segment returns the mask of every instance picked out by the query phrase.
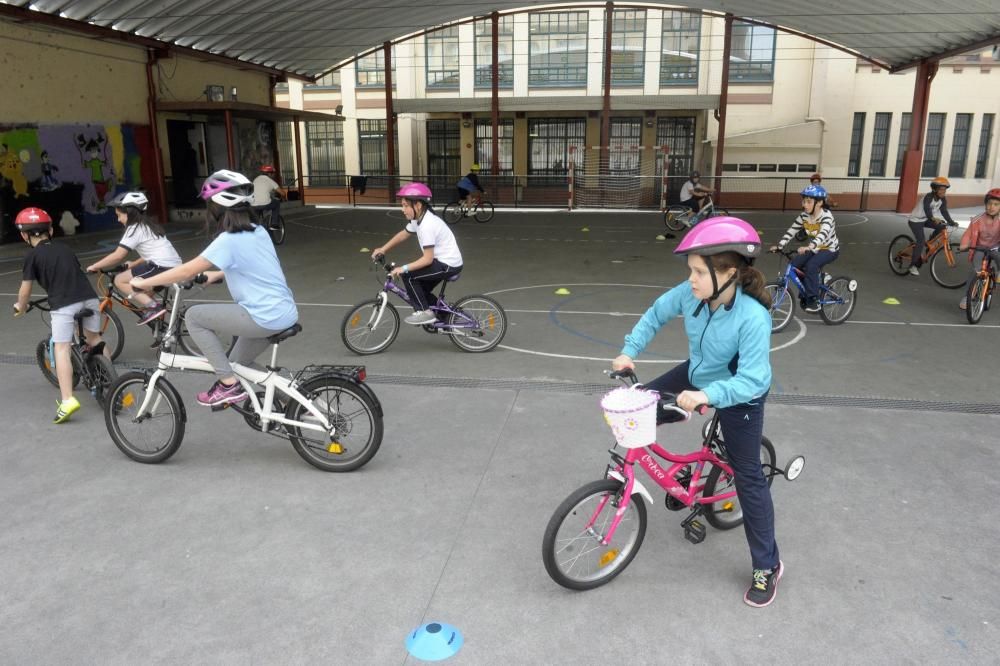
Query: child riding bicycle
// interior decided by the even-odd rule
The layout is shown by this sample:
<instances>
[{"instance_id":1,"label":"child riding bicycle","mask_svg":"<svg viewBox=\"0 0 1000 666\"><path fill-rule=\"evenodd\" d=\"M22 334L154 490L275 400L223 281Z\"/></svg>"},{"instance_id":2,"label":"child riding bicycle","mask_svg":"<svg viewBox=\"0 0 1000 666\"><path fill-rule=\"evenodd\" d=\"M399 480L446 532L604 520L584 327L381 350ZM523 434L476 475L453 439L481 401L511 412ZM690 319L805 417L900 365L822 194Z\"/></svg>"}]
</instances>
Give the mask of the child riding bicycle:
<instances>
[{"instance_id":1,"label":"child riding bicycle","mask_svg":"<svg viewBox=\"0 0 1000 666\"><path fill-rule=\"evenodd\" d=\"M480 166L477 162L470 167L470 172L460 179L456 185L459 199L466 210L471 209L485 191L480 182L478 176L480 170ZM472 194L475 190L476 194Z\"/></svg>"},{"instance_id":2,"label":"child riding bicycle","mask_svg":"<svg viewBox=\"0 0 1000 666\"><path fill-rule=\"evenodd\" d=\"M759 608L773 602L779 581L784 572L774 534L774 513L770 492L760 461L765 400L772 380L769 353L771 319L763 275L751 266L761 249L760 237L749 223L735 217L717 217L706 220L688 232L674 253L686 256L690 277L658 298L627 336L621 354L612 361L613 370L634 369L634 360L667 322L682 315L689 345L689 360L649 383L645 388L676 394L676 404L689 412L701 405L712 405L718 410L722 433L735 476L738 497L744 511L744 526L752 561L752 581L743 598L746 604Z\"/></svg>"},{"instance_id":3,"label":"child riding bicycle","mask_svg":"<svg viewBox=\"0 0 1000 666\"><path fill-rule=\"evenodd\" d=\"M947 190L950 186L950 182L947 178L939 176L934 178L931 182L931 191L922 198L911 213L907 221L915 239L915 246L912 253L909 271L911 275L918 276L925 247L925 228L933 229L935 234L944 232L946 226L957 226L948 211L945 195Z\"/></svg>"},{"instance_id":4,"label":"child riding bicycle","mask_svg":"<svg viewBox=\"0 0 1000 666\"><path fill-rule=\"evenodd\" d=\"M262 165L259 169L259 175L253 180L253 209L259 213L263 211L269 211L272 220L276 220L280 212L281 202L285 197L285 191L273 178L275 171L274 167L270 165Z\"/></svg>"},{"instance_id":5,"label":"child riding bicycle","mask_svg":"<svg viewBox=\"0 0 1000 666\"><path fill-rule=\"evenodd\" d=\"M462 271L463 259L453 233L443 220L434 213L431 206L432 192L426 184L415 182L403 186L395 195L401 198L402 211L408 222L404 229L393 236L384 245L373 250L372 258L387 254L389 250L416 235L422 254L415 260L393 269L391 275L402 280L415 312L403 320L410 325L422 325L434 322L438 319L430 307L437 300L432 290L443 280Z\"/></svg>"},{"instance_id":6,"label":"child riding bicycle","mask_svg":"<svg viewBox=\"0 0 1000 666\"><path fill-rule=\"evenodd\" d=\"M801 193L803 210L786 232L777 245L771 246L769 251L774 252L781 250L801 231L805 233L807 245L798 248L798 254L791 259L792 265L803 271L803 292L799 298L805 312L816 313L822 309L818 299L819 289L819 276L821 268L835 260L839 255L839 241L837 237L834 216L824 205L827 195L826 189L818 185L808 185Z\"/></svg>"},{"instance_id":7,"label":"child riding bicycle","mask_svg":"<svg viewBox=\"0 0 1000 666\"><path fill-rule=\"evenodd\" d=\"M973 250L978 247L986 247L993 248L989 253L996 267L1000 267L1000 217L1000 188L992 188L986 194L984 200L985 212L973 219L960 240L959 252L969 250L972 269L969 278L966 283L966 290L978 273L984 254L983 250ZM966 309L966 299L964 295L958 306L962 309Z\"/></svg>"},{"instance_id":8,"label":"child riding bicycle","mask_svg":"<svg viewBox=\"0 0 1000 666\"><path fill-rule=\"evenodd\" d=\"M91 310L93 314L83 319L83 328L88 345L94 348L101 343L99 305L97 295L82 269L77 258L68 246L52 241L52 220L45 210L31 207L21 210L16 217L15 224L23 239L31 248L25 256L22 271L22 281L14 307L18 315L26 312L33 285L36 281L47 292L51 313L51 326L57 376L61 397L53 423L59 424L68 420L81 406L73 393L73 371L70 349L76 334L75 314L85 309Z\"/></svg>"}]
</instances>

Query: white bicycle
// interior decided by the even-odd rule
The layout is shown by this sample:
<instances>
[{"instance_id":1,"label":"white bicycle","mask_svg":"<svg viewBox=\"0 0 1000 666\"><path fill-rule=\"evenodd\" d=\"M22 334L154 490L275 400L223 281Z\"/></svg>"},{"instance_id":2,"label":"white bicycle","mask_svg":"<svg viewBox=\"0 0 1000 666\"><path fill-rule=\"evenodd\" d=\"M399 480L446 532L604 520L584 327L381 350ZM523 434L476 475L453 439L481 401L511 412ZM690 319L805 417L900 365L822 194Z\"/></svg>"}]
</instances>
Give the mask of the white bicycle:
<instances>
[{"instance_id":1,"label":"white bicycle","mask_svg":"<svg viewBox=\"0 0 1000 666\"><path fill-rule=\"evenodd\" d=\"M289 440L298 454L310 464L325 471L344 472L361 468L375 455L381 443L383 432L382 410L378 399L366 383L365 366L309 365L293 374L277 365L277 346L303 329L297 324L267 339L272 343L270 363L263 370L232 362L233 371L249 395L242 405L226 404L211 408L217 412L228 407L241 414L252 429ZM125 373L107 389L105 407L106 427L117 447L132 460L149 464L164 462L177 452L183 440L186 421L186 411L179 393L165 376L171 370L213 372L213 368L203 356L176 354L182 291L191 288L192 283L173 285L173 306L155 371Z\"/></svg>"}]
</instances>

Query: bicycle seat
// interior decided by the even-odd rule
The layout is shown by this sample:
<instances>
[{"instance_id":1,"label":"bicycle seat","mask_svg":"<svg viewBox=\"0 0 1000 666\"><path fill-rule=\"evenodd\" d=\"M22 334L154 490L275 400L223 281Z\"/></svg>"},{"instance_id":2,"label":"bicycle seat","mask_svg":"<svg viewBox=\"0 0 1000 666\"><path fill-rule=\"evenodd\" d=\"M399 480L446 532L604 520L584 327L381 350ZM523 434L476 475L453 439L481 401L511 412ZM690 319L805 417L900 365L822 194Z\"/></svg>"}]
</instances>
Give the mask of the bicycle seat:
<instances>
[{"instance_id":1,"label":"bicycle seat","mask_svg":"<svg viewBox=\"0 0 1000 666\"><path fill-rule=\"evenodd\" d=\"M277 344L295 335L302 330L302 326L297 323L292 326L282 331L267 338L268 341L273 344Z\"/></svg>"},{"instance_id":2,"label":"bicycle seat","mask_svg":"<svg viewBox=\"0 0 1000 666\"><path fill-rule=\"evenodd\" d=\"M95 314L93 310L88 308L84 308L74 314L74 320L79 322Z\"/></svg>"}]
</instances>

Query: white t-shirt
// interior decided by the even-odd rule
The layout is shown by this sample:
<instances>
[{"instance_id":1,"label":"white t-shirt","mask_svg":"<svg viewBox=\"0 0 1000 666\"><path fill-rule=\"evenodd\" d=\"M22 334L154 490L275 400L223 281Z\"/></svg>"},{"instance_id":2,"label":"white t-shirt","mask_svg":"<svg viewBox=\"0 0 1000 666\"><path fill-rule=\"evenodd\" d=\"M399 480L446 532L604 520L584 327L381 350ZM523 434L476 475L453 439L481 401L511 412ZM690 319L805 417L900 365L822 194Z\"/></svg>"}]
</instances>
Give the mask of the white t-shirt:
<instances>
[{"instance_id":1,"label":"white t-shirt","mask_svg":"<svg viewBox=\"0 0 1000 666\"><path fill-rule=\"evenodd\" d=\"M119 243L121 247L137 252L142 259L162 267L172 267L179 266L182 262L181 258L169 240L164 236L156 236L148 226L136 223L128 227Z\"/></svg>"},{"instance_id":2,"label":"white t-shirt","mask_svg":"<svg viewBox=\"0 0 1000 666\"><path fill-rule=\"evenodd\" d=\"M265 174L261 174L256 177L253 182L253 188L254 188L252 205L257 206L264 206L270 204L271 200L271 193L281 189L279 185L272 179Z\"/></svg>"},{"instance_id":3,"label":"white t-shirt","mask_svg":"<svg viewBox=\"0 0 1000 666\"><path fill-rule=\"evenodd\" d=\"M688 201L694 198L694 190L701 187L700 183L696 184L689 180L683 184L679 195L679 199L681 202Z\"/></svg>"},{"instance_id":4,"label":"white t-shirt","mask_svg":"<svg viewBox=\"0 0 1000 666\"><path fill-rule=\"evenodd\" d=\"M406 230L417 235L417 239L421 248L434 247L433 254L434 258L451 267L459 267L463 265L463 260L454 235L450 228L445 224L443 220L428 209L419 224L412 220L407 223Z\"/></svg>"}]
</instances>

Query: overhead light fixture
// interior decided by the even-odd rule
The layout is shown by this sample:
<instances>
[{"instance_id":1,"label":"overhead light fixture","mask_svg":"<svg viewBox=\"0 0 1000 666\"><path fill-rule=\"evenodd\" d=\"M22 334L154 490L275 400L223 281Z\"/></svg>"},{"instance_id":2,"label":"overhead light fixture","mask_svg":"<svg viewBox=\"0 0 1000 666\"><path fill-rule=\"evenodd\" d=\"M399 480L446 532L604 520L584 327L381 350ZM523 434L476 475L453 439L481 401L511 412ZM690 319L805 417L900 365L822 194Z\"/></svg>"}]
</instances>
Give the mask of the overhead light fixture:
<instances>
[{"instance_id":1,"label":"overhead light fixture","mask_svg":"<svg viewBox=\"0 0 1000 666\"><path fill-rule=\"evenodd\" d=\"M204 91L207 101L212 102L223 102L225 98L225 87L221 85L207 85Z\"/></svg>"},{"instance_id":2,"label":"overhead light fixture","mask_svg":"<svg viewBox=\"0 0 1000 666\"><path fill-rule=\"evenodd\" d=\"M238 101L237 90L237 86L232 86L230 92L230 97L231 101Z\"/></svg>"}]
</instances>

